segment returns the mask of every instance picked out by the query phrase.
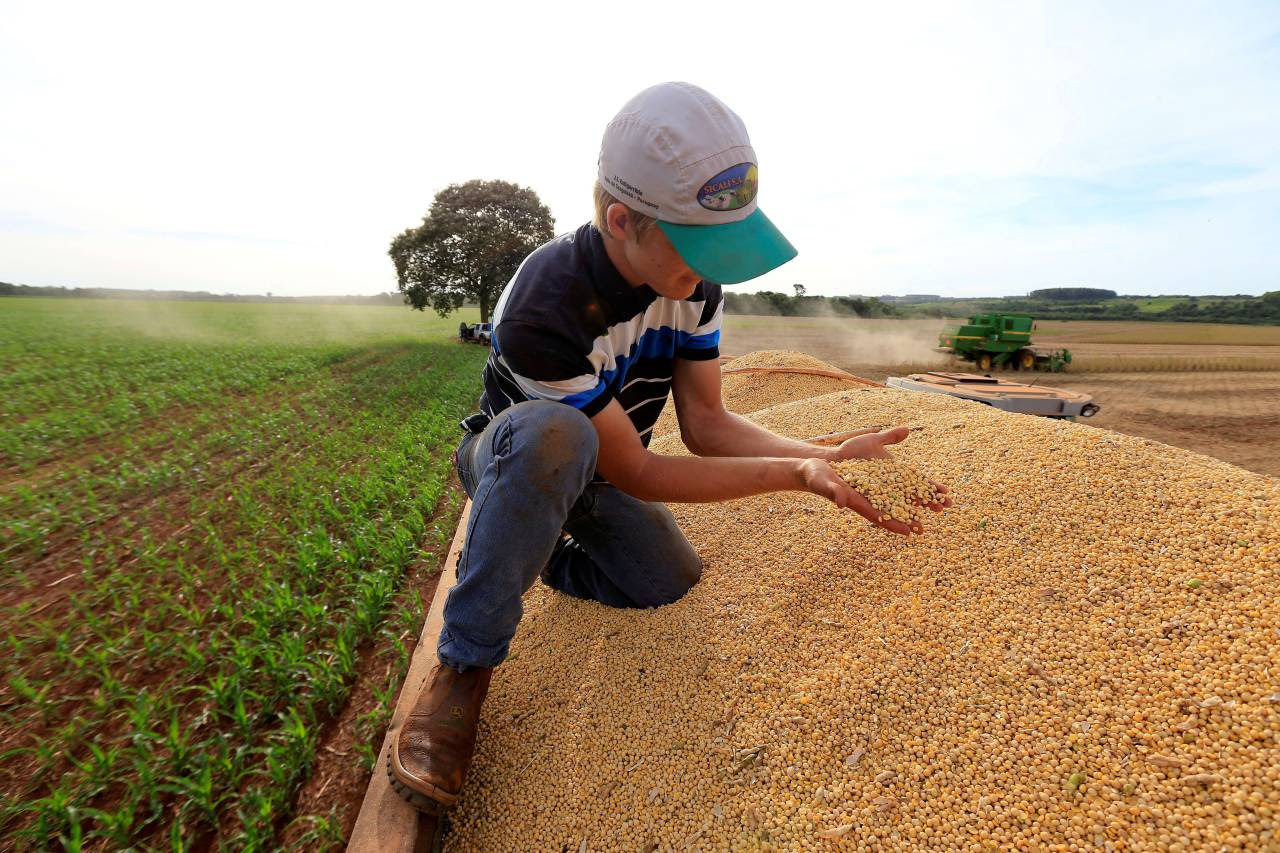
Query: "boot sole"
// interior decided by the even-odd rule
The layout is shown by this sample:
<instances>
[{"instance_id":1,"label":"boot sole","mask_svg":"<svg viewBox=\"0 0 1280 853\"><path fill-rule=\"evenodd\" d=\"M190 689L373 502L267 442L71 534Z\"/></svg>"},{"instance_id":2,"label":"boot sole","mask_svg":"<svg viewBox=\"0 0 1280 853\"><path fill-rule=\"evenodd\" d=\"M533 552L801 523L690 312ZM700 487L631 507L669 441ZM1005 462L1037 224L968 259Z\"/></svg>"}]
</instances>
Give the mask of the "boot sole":
<instances>
[{"instance_id":1,"label":"boot sole","mask_svg":"<svg viewBox=\"0 0 1280 853\"><path fill-rule=\"evenodd\" d=\"M394 759L394 752L388 756L386 770L392 789L418 811L435 816L443 816L451 806L455 804L458 796L451 796L432 785L415 780L415 784L427 786L433 792L439 791L442 796L438 798L435 794L418 790L410 786L397 776L393 765ZM443 801L447 798L448 802Z\"/></svg>"}]
</instances>

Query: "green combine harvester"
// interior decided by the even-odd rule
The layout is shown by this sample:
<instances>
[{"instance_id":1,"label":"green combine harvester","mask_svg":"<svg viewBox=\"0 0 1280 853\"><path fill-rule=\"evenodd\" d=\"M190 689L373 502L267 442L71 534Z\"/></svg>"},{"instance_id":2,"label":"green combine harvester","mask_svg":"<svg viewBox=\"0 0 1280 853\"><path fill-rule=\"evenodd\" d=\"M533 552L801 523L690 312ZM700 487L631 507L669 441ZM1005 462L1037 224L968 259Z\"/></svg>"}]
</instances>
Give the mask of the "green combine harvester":
<instances>
[{"instance_id":1,"label":"green combine harvester","mask_svg":"<svg viewBox=\"0 0 1280 853\"><path fill-rule=\"evenodd\" d=\"M1024 314L982 314L969 317L967 324L945 327L939 337L938 350L975 364L978 370L985 372L995 367L1025 370L1062 371L1071 361L1071 354L1067 349L1047 350L1032 348L1030 337L1035 327L1033 316Z\"/></svg>"}]
</instances>

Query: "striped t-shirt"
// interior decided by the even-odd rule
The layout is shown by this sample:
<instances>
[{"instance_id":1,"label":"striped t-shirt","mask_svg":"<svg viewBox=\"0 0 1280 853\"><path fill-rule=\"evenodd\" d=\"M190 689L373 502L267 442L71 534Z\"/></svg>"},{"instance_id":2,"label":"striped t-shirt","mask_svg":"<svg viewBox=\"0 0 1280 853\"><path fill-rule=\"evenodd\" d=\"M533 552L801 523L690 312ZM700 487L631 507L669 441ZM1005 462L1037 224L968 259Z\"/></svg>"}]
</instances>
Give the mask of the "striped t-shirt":
<instances>
[{"instance_id":1,"label":"striped t-shirt","mask_svg":"<svg viewBox=\"0 0 1280 853\"><path fill-rule=\"evenodd\" d=\"M630 287L607 257L599 230L589 224L544 244L526 258L502 293L494 310L492 348L484 370L480 412L463 421L463 428L479 433L493 416L517 402L539 399L563 402L592 417L617 398L647 447L654 423L668 398L675 359L701 360L717 358L723 307L720 285L700 282L691 296L683 301L661 297L646 285Z\"/></svg>"}]
</instances>

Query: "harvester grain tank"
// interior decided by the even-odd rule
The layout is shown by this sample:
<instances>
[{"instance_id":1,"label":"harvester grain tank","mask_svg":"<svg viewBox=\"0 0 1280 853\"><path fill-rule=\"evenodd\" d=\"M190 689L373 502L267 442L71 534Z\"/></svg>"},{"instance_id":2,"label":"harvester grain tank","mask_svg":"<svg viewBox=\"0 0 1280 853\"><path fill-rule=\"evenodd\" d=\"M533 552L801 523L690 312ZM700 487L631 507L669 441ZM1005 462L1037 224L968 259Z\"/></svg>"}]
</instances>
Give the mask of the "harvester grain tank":
<instances>
[{"instance_id":1,"label":"harvester grain tank","mask_svg":"<svg viewBox=\"0 0 1280 853\"><path fill-rule=\"evenodd\" d=\"M1048 350L1032 347L1031 334L1035 327L1032 315L999 313L974 315L964 324L945 327L939 337L938 350L975 364L979 370L984 372L996 367L1030 370L1062 371L1071 361L1071 354L1067 349Z\"/></svg>"}]
</instances>

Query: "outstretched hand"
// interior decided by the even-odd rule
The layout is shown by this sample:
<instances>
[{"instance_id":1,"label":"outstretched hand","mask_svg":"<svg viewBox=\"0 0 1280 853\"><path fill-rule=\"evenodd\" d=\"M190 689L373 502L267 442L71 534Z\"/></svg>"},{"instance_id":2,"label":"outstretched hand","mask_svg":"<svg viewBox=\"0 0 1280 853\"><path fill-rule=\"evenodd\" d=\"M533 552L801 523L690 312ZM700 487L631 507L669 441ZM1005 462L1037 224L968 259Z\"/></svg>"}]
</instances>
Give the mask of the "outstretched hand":
<instances>
[{"instance_id":1,"label":"outstretched hand","mask_svg":"<svg viewBox=\"0 0 1280 853\"><path fill-rule=\"evenodd\" d=\"M837 450L838 458L842 460L855 459L892 458L886 446L899 443L909 436L910 430L906 427L899 427L882 431L874 428L855 431L854 436L841 443Z\"/></svg>"},{"instance_id":2,"label":"outstretched hand","mask_svg":"<svg viewBox=\"0 0 1280 853\"><path fill-rule=\"evenodd\" d=\"M839 507L853 510L878 527L900 535L923 533L923 526L917 522L906 523L892 519L881 520L881 515L862 494L851 488L824 460L810 459L805 462L803 468L806 486L809 490L830 500ZM840 444L836 452L839 460L892 458L886 446L899 443L908 437L910 430L904 426L887 430L868 429L860 431ZM933 482L934 491L942 496L941 500L925 504L931 511L938 512L951 505L947 487Z\"/></svg>"}]
</instances>

